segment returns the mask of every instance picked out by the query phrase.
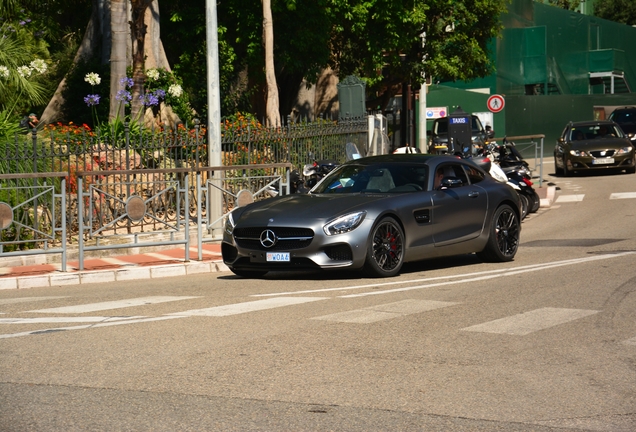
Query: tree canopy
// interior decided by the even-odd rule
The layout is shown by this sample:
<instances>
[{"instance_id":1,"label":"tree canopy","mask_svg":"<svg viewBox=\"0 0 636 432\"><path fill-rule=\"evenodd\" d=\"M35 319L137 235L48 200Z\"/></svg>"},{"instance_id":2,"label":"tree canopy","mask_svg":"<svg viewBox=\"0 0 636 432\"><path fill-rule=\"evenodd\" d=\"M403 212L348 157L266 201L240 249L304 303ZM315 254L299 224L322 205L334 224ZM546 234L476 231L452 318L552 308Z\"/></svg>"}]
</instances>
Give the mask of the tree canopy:
<instances>
[{"instance_id":1,"label":"tree canopy","mask_svg":"<svg viewBox=\"0 0 636 432\"><path fill-rule=\"evenodd\" d=\"M368 92L375 96L392 94L400 83L422 84L422 72L441 80L468 80L487 75L493 71L488 52L489 42L501 31L500 16L506 9L508 0L270 0L274 27L274 56L281 111L288 113L302 82L316 83L322 70L329 67L341 78L355 74L366 81ZM261 0L228 0L217 3L221 84L222 114L229 115L239 111L264 113L265 59L263 33L263 12ZM166 54L173 71L180 79L194 109L204 118L207 110L206 85L205 15L206 0L159 0L162 38ZM91 10L83 0L0 0L0 9L8 18L25 11L36 18L38 30L31 33L48 49L49 74L46 91L52 94L61 77L66 76L90 18ZM76 79L85 89L84 72L77 71ZM111 0L92 0L93 5L107 6Z\"/></svg>"},{"instance_id":2,"label":"tree canopy","mask_svg":"<svg viewBox=\"0 0 636 432\"><path fill-rule=\"evenodd\" d=\"M596 0L594 7L594 13L597 17L629 25L636 25L636 2L633 0Z\"/></svg>"}]
</instances>

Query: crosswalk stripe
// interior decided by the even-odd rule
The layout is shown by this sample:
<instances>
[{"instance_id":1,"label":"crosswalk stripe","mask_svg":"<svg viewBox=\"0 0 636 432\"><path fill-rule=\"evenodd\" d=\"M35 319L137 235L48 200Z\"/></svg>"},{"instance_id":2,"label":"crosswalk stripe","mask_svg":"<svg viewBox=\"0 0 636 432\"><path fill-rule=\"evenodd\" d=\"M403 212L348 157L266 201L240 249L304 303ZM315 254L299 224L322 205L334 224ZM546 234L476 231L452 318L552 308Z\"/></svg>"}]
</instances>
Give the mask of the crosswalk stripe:
<instances>
[{"instance_id":1,"label":"crosswalk stripe","mask_svg":"<svg viewBox=\"0 0 636 432\"><path fill-rule=\"evenodd\" d=\"M610 196L610 200L621 199L631 199L636 198L636 192L629 192L625 193L612 193Z\"/></svg>"},{"instance_id":2,"label":"crosswalk stripe","mask_svg":"<svg viewBox=\"0 0 636 432\"><path fill-rule=\"evenodd\" d=\"M75 313L84 313L123 308L147 305L184 300L198 298L198 296L149 296L151 297L146 297L104 302L72 306L33 310L27 312L38 313L66 313L70 314Z\"/></svg>"},{"instance_id":3,"label":"crosswalk stripe","mask_svg":"<svg viewBox=\"0 0 636 432\"><path fill-rule=\"evenodd\" d=\"M280 307L305 303L328 299L324 297L277 297L268 299L220 306L168 314L172 316L209 316L220 317L270 309Z\"/></svg>"},{"instance_id":4,"label":"crosswalk stripe","mask_svg":"<svg viewBox=\"0 0 636 432\"><path fill-rule=\"evenodd\" d=\"M376 322L428 311L455 305L458 303L450 302L419 300L405 300L396 302L360 309L326 315L313 318L311 319L335 322L350 323L359 323L363 324Z\"/></svg>"},{"instance_id":5,"label":"crosswalk stripe","mask_svg":"<svg viewBox=\"0 0 636 432\"><path fill-rule=\"evenodd\" d=\"M519 335L521 336L562 324L591 315L598 313L600 311L592 310L569 309L557 308L542 308L536 310L492 321L461 329L464 331Z\"/></svg>"},{"instance_id":6,"label":"crosswalk stripe","mask_svg":"<svg viewBox=\"0 0 636 432\"><path fill-rule=\"evenodd\" d=\"M575 194L571 195L561 195L557 198L555 202L559 203L570 202L578 202L582 201L585 195L583 194Z\"/></svg>"}]
</instances>

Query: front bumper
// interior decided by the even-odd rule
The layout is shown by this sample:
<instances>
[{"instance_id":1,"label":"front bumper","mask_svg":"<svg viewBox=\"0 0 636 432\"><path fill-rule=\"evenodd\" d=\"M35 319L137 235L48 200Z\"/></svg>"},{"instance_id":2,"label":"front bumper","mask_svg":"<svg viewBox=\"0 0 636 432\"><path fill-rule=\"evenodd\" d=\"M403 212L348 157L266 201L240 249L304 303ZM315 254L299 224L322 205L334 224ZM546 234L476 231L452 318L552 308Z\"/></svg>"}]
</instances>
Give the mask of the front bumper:
<instances>
[{"instance_id":1,"label":"front bumper","mask_svg":"<svg viewBox=\"0 0 636 432\"><path fill-rule=\"evenodd\" d=\"M332 236L328 236L321 230L311 230L311 239L304 237L299 242L298 238L285 237L285 232L289 232L289 227L275 227L271 226L252 228L236 235L237 229L231 234L225 232L222 244L222 254L224 262L230 269L272 271L281 271L315 269L349 268L353 269L362 268L366 259L366 246L369 230L364 222L352 232ZM260 234L266 230L271 230L279 237L275 246L266 249L260 242ZM267 252L284 253L289 253L290 261L268 261Z\"/></svg>"},{"instance_id":2,"label":"front bumper","mask_svg":"<svg viewBox=\"0 0 636 432\"><path fill-rule=\"evenodd\" d=\"M633 154L625 154L625 155L612 156L613 161L609 163L604 163L603 158L596 158L589 156L569 156L567 159L567 168L572 171L587 170L619 169L629 169L635 167L635 159Z\"/></svg>"}]
</instances>

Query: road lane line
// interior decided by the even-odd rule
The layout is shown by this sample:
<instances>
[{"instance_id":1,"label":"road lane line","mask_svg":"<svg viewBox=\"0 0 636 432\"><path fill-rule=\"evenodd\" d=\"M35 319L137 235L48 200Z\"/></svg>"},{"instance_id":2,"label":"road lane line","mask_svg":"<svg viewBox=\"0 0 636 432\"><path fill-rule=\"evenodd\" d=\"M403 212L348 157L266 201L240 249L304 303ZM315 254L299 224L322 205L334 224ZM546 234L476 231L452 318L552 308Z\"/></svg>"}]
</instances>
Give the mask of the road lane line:
<instances>
[{"instance_id":1,"label":"road lane line","mask_svg":"<svg viewBox=\"0 0 636 432\"><path fill-rule=\"evenodd\" d=\"M114 317L109 317L103 316L101 317L52 317L30 318L0 318L0 324L31 324L54 323L78 323L85 322L89 323L94 322L107 322L146 318L143 316L132 316L126 317L122 316Z\"/></svg>"},{"instance_id":2,"label":"road lane line","mask_svg":"<svg viewBox=\"0 0 636 432\"><path fill-rule=\"evenodd\" d=\"M547 266L577 264L590 258L588 256L583 258L576 258L548 263L533 264L519 267L504 268L485 271L450 275L417 279L377 283L369 284L307 290L257 294L250 295L253 297L270 297L290 295L307 294L339 291L354 290L368 288L375 288L387 286L408 284L413 283L434 281L468 277L501 273L507 273L522 270L543 270ZM636 253L636 252L623 252L618 254L612 254L610 258L623 256L623 255Z\"/></svg>"},{"instance_id":3,"label":"road lane line","mask_svg":"<svg viewBox=\"0 0 636 432\"><path fill-rule=\"evenodd\" d=\"M151 296L147 297L129 299L88 304L53 308L42 309L29 311L31 313L62 313L75 314L115 309L157 304L161 303L199 298L201 296Z\"/></svg>"},{"instance_id":4,"label":"road lane line","mask_svg":"<svg viewBox=\"0 0 636 432\"><path fill-rule=\"evenodd\" d=\"M178 316L182 317L189 316L211 316L220 317L270 309L328 299L324 297L278 297L267 299L220 306L168 314L172 316Z\"/></svg>"},{"instance_id":5,"label":"road lane line","mask_svg":"<svg viewBox=\"0 0 636 432\"><path fill-rule=\"evenodd\" d=\"M516 335L523 336L531 333L592 315L600 311L594 310L551 308L548 307L535 310L469 327L460 329L464 331Z\"/></svg>"},{"instance_id":6,"label":"road lane line","mask_svg":"<svg viewBox=\"0 0 636 432\"><path fill-rule=\"evenodd\" d=\"M606 255L600 255L572 260L561 261L548 264L544 264L540 267L530 266L526 268L521 267L517 270L510 269L503 273L459 280L413 286L386 290L338 296L340 298L350 298L388 294L441 286L452 285L474 282L503 277L512 276L529 272L545 270L574 264L585 263L593 261L609 259L634 254L635 252L622 252L622 253Z\"/></svg>"},{"instance_id":7,"label":"road lane line","mask_svg":"<svg viewBox=\"0 0 636 432\"><path fill-rule=\"evenodd\" d=\"M385 304L321 316L312 318L313 319L333 322L366 324L396 318L403 316L424 312L455 305L460 303L425 300L417 300L411 299Z\"/></svg>"},{"instance_id":8,"label":"road lane line","mask_svg":"<svg viewBox=\"0 0 636 432\"><path fill-rule=\"evenodd\" d=\"M66 298L69 296L49 296L45 297L26 297L16 298L4 299L0 299L0 305L13 304L27 302L32 302L49 300Z\"/></svg>"}]
</instances>

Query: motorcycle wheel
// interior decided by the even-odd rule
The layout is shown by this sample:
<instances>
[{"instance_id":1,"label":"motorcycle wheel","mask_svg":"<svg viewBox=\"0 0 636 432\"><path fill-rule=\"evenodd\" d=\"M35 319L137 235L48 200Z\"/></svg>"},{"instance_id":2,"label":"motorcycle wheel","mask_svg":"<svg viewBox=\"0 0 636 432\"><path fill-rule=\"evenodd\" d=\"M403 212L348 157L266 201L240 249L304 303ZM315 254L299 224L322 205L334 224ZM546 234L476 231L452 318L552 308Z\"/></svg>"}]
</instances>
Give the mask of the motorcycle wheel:
<instances>
[{"instance_id":1,"label":"motorcycle wheel","mask_svg":"<svg viewBox=\"0 0 636 432\"><path fill-rule=\"evenodd\" d=\"M540 207L540 198L535 190L532 190L532 194L528 197L529 203L528 212L531 213L536 213Z\"/></svg>"},{"instance_id":2,"label":"motorcycle wheel","mask_svg":"<svg viewBox=\"0 0 636 432\"><path fill-rule=\"evenodd\" d=\"M521 204L521 220L525 219L528 213L529 202L528 198L524 195L523 194L519 194L519 196Z\"/></svg>"}]
</instances>

